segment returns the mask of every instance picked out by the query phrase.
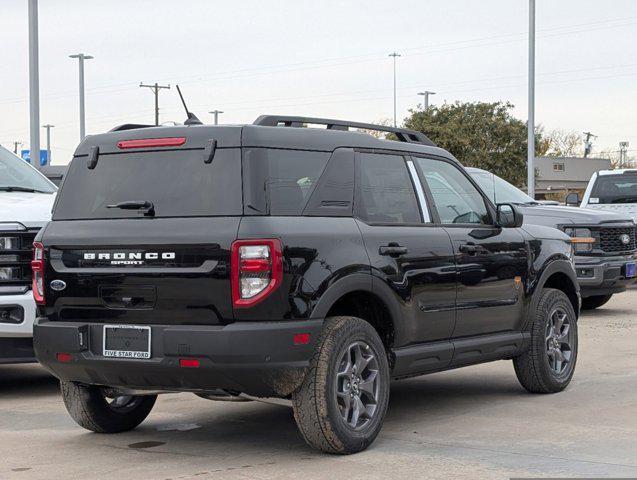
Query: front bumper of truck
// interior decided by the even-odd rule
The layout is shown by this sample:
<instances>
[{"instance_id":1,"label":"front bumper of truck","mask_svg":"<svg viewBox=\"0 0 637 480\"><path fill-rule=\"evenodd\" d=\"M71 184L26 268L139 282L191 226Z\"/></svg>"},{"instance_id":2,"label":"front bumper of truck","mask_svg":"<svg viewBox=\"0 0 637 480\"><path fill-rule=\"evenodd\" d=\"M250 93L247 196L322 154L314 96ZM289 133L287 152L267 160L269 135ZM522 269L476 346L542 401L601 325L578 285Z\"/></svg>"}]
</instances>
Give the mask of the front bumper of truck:
<instances>
[{"instance_id":1,"label":"front bumper of truck","mask_svg":"<svg viewBox=\"0 0 637 480\"><path fill-rule=\"evenodd\" d=\"M637 277L626 277L626 265L632 263L637 263L637 254L625 255L607 257L575 255L575 267L580 288L582 298L599 295L606 295L618 293L625 291L628 287L636 281Z\"/></svg>"},{"instance_id":2,"label":"front bumper of truck","mask_svg":"<svg viewBox=\"0 0 637 480\"><path fill-rule=\"evenodd\" d=\"M203 393L221 389L261 397L286 397L300 386L320 335L323 320L265 322L238 322L225 326L181 325L151 325L151 359L126 359L103 356L103 339L104 325L95 323L50 321L40 317L36 322L34 329L34 347L39 362L61 380L126 389L172 391L184 391Z\"/></svg>"},{"instance_id":3,"label":"front bumper of truck","mask_svg":"<svg viewBox=\"0 0 637 480\"><path fill-rule=\"evenodd\" d=\"M31 290L25 288L21 293L0 294L0 364L11 363L21 363L36 362L32 344L33 327L36 307Z\"/></svg>"}]
</instances>

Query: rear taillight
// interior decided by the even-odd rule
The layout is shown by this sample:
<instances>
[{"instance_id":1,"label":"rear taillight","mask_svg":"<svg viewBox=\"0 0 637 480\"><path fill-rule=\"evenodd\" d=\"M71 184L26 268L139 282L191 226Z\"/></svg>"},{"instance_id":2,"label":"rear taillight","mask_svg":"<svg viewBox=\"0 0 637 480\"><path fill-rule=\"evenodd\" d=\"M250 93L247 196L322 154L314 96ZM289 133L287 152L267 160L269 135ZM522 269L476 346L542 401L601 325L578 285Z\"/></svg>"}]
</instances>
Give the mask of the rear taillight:
<instances>
[{"instance_id":1,"label":"rear taillight","mask_svg":"<svg viewBox=\"0 0 637 480\"><path fill-rule=\"evenodd\" d=\"M282 280L282 253L281 244L278 239L255 239L253 240L238 240L232 243L231 271L233 306L237 308L251 307L264 299L278 287Z\"/></svg>"},{"instance_id":2,"label":"rear taillight","mask_svg":"<svg viewBox=\"0 0 637 480\"><path fill-rule=\"evenodd\" d=\"M33 242L33 258L31 263L32 273L32 287L34 299L37 304L45 304L44 283L44 248L42 244L38 242Z\"/></svg>"}]
</instances>

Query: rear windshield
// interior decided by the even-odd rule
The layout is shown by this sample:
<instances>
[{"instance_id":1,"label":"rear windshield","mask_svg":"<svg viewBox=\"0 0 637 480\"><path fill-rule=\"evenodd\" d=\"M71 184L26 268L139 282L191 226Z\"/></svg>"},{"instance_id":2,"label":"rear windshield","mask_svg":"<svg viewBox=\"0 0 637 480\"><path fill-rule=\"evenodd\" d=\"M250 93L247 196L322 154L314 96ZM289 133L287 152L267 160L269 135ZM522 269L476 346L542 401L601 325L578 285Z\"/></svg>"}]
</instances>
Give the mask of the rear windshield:
<instances>
[{"instance_id":1,"label":"rear windshield","mask_svg":"<svg viewBox=\"0 0 637 480\"><path fill-rule=\"evenodd\" d=\"M323 171L331 154L326 152L257 148L244 149L244 178L246 183L244 193L245 213L249 215L297 215L301 214Z\"/></svg>"},{"instance_id":2,"label":"rear windshield","mask_svg":"<svg viewBox=\"0 0 637 480\"><path fill-rule=\"evenodd\" d=\"M620 203L637 203L637 173L629 173L631 174L609 175L604 175L598 176L589 199L589 203L609 204Z\"/></svg>"},{"instance_id":3,"label":"rear windshield","mask_svg":"<svg viewBox=\"0 0 637 480\"><path fill-rule=\"evenodd\" d=\"M144 212L107 207L123 202L153 202L156 217L240 215L242 211L240 149L218 149L212 163L204 164L203 150L187 150L113 154L100 155L96 167L92 170L87 168L87 157L76 157L72 162L60 192L53 216L54 220L112 218L137 218Z\"/></svg>"}]
</instances>

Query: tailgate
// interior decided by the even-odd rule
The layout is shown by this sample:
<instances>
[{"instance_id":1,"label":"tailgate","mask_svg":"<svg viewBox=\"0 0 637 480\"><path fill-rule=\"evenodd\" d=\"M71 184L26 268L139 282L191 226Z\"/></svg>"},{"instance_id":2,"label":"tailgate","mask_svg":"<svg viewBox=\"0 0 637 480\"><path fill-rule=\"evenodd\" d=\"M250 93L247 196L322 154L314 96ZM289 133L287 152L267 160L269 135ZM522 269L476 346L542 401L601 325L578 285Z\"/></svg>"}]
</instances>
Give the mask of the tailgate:
<instances>
[{"instance_id":1,"label":"tailgate","mask_svg":"<svg viewBox=\"0 0 637 480\"><path fill-rule=\"evenodd\" d=\"M67 320L108 323L163 324L199 324L212 325L225 324L232 321L232 302L230 278L230 247L237 234L240 217L193 217L189 218L147 218L100 220L54 221L47 226L44 238L47 259L45 275L46 314L50 320Z\"/></svg>"}]
</instances>

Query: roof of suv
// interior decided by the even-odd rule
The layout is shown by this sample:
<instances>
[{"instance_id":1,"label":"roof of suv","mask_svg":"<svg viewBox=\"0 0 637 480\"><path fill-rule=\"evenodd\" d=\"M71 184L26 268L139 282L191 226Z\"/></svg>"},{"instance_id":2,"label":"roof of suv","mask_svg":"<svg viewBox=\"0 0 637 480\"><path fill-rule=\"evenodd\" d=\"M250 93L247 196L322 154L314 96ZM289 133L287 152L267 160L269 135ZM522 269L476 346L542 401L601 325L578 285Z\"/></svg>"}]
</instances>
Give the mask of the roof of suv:
<instances>
[{"instance_id":1,"label":"roof of suv","mask_svg":"<svg viewBox=\"0 0 637 480\"><path fill-rule=\"evenodd\" d=\"M75 151L75 156L87 156L92 146L98 146L100 154L109 153L120 153L123 151L117 145L119 141L128 140L171 137L186 137L185 144L178 148L189 149L204 148L211 139L216 139L217 148L257 147L312 150L330 152L339 147L347 147L407 151L415 153L424 153L453 158L448 152L435 146L426 136L419 132L377 125L300 117L281 117L263 116L256 121L283 119L302 119L312 123L336 122L332 124L327 124L327 128L297 128L302 125L285 123L279 126L265 126L273 122L259 124L219 126L207 125L159 126L125 125L114 129L106 133L87 136ZM344 129L343 125L358 128L373 127L374 130L388 131L405 140L400 141L380 139L366 133ZM153 147L152 150L164 150L168 147Z\"/></svg>"}]
</instances>

